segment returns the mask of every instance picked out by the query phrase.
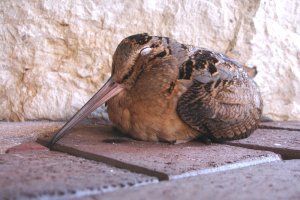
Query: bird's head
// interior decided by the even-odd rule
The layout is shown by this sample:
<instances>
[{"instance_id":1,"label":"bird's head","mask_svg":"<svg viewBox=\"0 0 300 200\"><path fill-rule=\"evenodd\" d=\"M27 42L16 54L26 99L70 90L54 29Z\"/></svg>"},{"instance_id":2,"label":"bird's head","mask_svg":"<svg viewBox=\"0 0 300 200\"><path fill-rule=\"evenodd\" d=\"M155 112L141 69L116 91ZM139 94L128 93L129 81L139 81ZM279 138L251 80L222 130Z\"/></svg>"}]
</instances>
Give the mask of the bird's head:
<instances>
[{"instance_id":1,"label":"bird's head","mask_svg":"<svg viewBox=\"0 0 300 200\"><path fill-rule=\"evenodd\" d=\"M154 36L150 36L145 33L130 36L121 41L116 50L113 56L112 70L112 74L110 78L94 96L71 118L50 141L48 146L51 148L68 130L74 126L98 107L122 91L131 87L139 73L141 73L145 64L156 56L165 56L166 54L165 46L163 41L168 39L160 37Z\"/></svg>"},{"instance_id":2,"label":"bird's head","mask_svg":"<svg viewBox=\"0 0 300 200\"><path fill-rule=\"evenodd\" d=\"M164 51L166 47L163 42L163 37L151 36L146 33L138 34L130 36L122 40L118 46L113 56L112 71L112 78L116 83L121 84L126 88L133 84L135 80L139 73L144 70L144 66L156 55Z\"/></svg>"}]
</instances>

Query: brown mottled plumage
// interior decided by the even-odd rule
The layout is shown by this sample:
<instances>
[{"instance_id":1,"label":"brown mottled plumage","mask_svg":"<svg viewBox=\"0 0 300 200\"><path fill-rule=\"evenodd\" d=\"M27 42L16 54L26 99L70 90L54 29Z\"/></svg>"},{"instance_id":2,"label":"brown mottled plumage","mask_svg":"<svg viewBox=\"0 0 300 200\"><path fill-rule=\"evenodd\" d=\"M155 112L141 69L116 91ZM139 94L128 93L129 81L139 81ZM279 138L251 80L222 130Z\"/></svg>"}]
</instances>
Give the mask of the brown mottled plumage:
<instances>
[{"instance_id":1,"label":"brown mottled plumage","mask_svg":"<svg viewBox=\"0 0 300 200\"><path fill-rule=\"evenodd\" d=\"M149 141L161 141L172 142L187 141L202 136L215 140L236 139L247 137L255 130L260 120L262 109L262 100L257 86L238 63L221 54L205 49L179 43L172 39L166 37L150 36L146 34L137 34L124 39L117 48L113 58L112 75L108 82L97 93L60 131L50 142L50 147L65 134L65 132L100 105L107 101L109 118L117 128L137 139Z\"/></svg>"}]
</instances>

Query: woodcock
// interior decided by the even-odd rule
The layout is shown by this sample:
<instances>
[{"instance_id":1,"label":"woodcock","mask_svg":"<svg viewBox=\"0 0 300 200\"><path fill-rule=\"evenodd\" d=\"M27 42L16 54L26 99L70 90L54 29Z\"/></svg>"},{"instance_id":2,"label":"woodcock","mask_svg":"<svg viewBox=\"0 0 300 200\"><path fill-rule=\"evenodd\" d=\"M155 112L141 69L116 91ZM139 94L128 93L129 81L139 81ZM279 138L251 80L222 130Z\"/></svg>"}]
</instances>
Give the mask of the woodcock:
<instances>
[{"instance_id":1,"label":"woodcock","mask_svg":"<svg viewBox=\"0 0 300 200\"><path fill-rule=\"evenodd\" d=\"M160 141L174 143L188 141L201 136L217 141L245 138L255 130L260 120L263 105L260 93L257 85L247 74L241 65L220 53L189 45L182 44L173 39L167 37L151 36L145 33L130 36L122 40L118 46L113 56L112 71L111 77L99 91L76 113L51 140L49 144L50 148L54 144L71 128L106 101L109 118L118 129L138 140L153 141Z\"/></svg>"}]
</instances>

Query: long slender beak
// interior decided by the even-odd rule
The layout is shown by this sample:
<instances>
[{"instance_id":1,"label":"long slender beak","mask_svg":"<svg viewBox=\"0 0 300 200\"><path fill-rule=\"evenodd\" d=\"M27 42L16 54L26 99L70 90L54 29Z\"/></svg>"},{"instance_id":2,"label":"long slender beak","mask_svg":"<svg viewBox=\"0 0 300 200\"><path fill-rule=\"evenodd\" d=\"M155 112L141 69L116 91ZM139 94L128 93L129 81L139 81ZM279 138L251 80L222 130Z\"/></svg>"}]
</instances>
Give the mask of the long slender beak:
<instances>
[{"instance_id":1,"label":"long slender beak","mask_svg":"<svg viewBox=\"0 0 300 200\"><path fill-rule=\"evenodd\" d=\"M54 135L48 144L48 147L51 149L53 145L67 133L67 131L73 127L97 108L123 90L123 86L117 83L111 78L103 85L103 86L86 104L68 121L59 131L59 132Z\"/></svg>"}]
</instances>

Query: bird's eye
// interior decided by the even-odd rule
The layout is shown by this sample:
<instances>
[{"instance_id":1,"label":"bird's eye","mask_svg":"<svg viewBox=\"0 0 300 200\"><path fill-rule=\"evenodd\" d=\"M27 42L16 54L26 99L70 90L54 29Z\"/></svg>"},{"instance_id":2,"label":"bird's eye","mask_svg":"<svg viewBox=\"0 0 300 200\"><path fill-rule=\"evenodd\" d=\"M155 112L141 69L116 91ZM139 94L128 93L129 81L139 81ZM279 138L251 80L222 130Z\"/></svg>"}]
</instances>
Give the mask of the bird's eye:
<instances>
[{"instance_id":1,"label":"bird's eye","mask_svg":"<svg viewBox=\"0 0 300 200\"><path fill-rule=\"evenodd\" d=\"M144 56L148 54L152 51L152 48L148 47L146 47L144 48L140 51L140 53L143 57Z\"/></svg>"},{"instance_id":2,"label":"bird's eye","mask_svg":"<svg viewBox=\"0 0 300 200\"><path fill-rule=\"evenodd\" d=\"M124 75L126 76L124 76L122 82L127 80L133 73L133 68L129 68L131 69L127 72L128 73Z\"/></svg>"}]
</instances>

